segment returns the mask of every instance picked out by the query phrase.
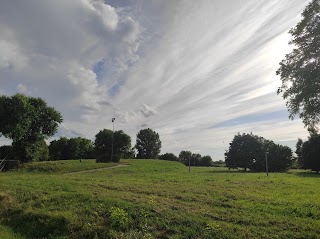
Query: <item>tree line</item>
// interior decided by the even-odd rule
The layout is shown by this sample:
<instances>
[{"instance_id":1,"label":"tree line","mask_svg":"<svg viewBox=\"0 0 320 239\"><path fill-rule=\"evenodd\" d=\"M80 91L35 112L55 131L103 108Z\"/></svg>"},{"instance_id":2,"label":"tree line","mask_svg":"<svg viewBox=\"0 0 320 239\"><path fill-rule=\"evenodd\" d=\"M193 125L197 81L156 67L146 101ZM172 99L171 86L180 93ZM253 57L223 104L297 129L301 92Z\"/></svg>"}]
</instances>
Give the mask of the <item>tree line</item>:
<instances>
[{"instance_id":1,"label":"tree line","mask_svg":"<svg viewBox=\"0 0 320 239\"><path fill-rule=\"evenodd\" d=\"M1 135L11 139L13 141L11 146L0 146L0 158L7 158L19 160L21 162L56 160L96 158L96 162L118 162L122 158L155 159L172 160L181 162L187 164L189 156L193 166L207 166L211 165L211 157L207 156L203 157L198 154L193 154L188 151L181 151L179 158L171 153L160 155L161 148L162 144L158 133L149 128L140 130L137 134L136 143L132 148L131 141L131 137L121 130L114 132L108 129L100 130L95 136L94 142L88 139L80 137L72 138L61 137L60 139L54 140L47 146L45 139L52 136L56 133L58 126L62 121L62 115L52 107L48 106L44 100L40 98L29 97L21 94L17 94L13 96L1 96L0 99L0 131Z\"/></svg>"}]
</instances>

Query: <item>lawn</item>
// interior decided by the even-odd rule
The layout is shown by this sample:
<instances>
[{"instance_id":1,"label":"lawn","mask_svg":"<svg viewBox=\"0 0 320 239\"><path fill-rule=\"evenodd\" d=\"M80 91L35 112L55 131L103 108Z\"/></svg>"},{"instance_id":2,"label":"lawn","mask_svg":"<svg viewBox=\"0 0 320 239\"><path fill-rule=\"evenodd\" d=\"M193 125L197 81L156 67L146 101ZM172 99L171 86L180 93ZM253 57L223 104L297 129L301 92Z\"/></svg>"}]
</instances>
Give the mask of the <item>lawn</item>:
<instances>
[{"instance_id":1,"label":"lawn","mask_svg":"<svg viewBox=\"0 0 320 239\"><path fill-rule=\"evenodd\" d=\"M154 160L125 160L120 163L131 166L113 168L114 164L97 164L92 160L80 161L65 161L34 163L17 171L0 174L0 238L105 238L247 238L272 238L286 239L303 238L310 239L320 237L320 192L319 185L320 175L298 171L286 173L271 173L268 178L264 173L254 173L238 171L229 171L225 168L191 168L191 174L184 165L174 162ZM95 171L91 169L105 167Z\"/></svg>"}]
</instances>

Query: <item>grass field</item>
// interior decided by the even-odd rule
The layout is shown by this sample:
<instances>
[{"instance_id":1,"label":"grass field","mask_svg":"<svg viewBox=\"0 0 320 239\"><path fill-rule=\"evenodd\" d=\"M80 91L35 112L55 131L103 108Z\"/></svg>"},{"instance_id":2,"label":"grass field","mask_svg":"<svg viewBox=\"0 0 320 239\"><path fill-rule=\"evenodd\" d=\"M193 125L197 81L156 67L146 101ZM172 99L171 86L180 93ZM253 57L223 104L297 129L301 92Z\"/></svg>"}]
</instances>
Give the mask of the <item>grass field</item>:
<instances>
[{"instance_id":1,"label":"grass field","mask_svg":"<svg viewBox=\"0 0 320 239\"><path fill-rule=\"evenodd\" d=\"M174 162L151 160L127 160L121 162L131 166L84 172L83 170L114 166L110 164L97 164L92 160L81 161L66 161L34 163L14 172L0 173L0 238L73 238L77 239L84 238L228 238L260 238L289 239L300 238L311 239L320 238L320 175L296 171L287 173L271 173L268 178L264 173L253 173L228 170L224 168L191 168L191 174L184 165ZM68 173L78 171L78 173Z\"/></svg>"}]
</instances>

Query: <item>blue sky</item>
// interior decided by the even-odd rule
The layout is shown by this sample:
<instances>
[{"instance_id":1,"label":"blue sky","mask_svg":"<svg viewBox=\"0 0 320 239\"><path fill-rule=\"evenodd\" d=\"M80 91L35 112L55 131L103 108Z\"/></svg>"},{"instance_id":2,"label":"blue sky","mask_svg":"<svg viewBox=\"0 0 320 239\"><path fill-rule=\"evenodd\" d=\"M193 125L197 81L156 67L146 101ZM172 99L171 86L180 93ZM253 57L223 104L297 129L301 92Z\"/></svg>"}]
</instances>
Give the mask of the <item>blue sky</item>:
<instances>
[{"instance_id":1,"label":"blue sky","mask_svg":"<svg viewBox=\"0 0 320 239\"><path fill-rule=\"evenodd\" d=\"M162 141L162 153L171 152L177 154L182 150L188 150L205 155L211 155L214 160L220 160L233 137L238 132L253 133L286 145L293 147L298 137L307 138L308 134L300 120L289 121L285 101L275 93L280 84L279 76L274 75L279 63L293 48L287 44L291 37L287 33L300 19L300 14L309 1L303 0L259 0L235 1L201 0L197 1L123 0L83 0L79 1L65 0L48 1L34 0L17 2L8 0L0 2L0 94L11 95L18 92L43 98L63 114L64 121L54 139L61 136L71 137L80 136L92 139L102 128L112 128L111 118L116 117L115 129L122 129L131 136L134 144L137 132L143 128L150 127L159 133ZM10 143L7 139L0 138L0 144Z\"/></svg>"}]
</instances>

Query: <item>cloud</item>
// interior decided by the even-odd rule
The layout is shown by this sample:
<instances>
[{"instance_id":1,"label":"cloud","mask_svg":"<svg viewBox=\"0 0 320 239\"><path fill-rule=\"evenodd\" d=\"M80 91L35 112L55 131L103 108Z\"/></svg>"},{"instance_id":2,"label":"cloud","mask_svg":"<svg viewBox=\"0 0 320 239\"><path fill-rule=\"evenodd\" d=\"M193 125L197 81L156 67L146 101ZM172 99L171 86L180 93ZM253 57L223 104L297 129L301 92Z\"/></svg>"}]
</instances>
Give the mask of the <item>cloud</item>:
<instances>
[{"instance_id":1,"label":"cloud","mask_svg":"<svg viewBox=\"0 0 320 239\"><path fill-rule=\"evenodd\" d=\"M22 84L18 84L16 88L19 93L27 94L28 92L28 90L26 86Z\"/></svg>"},{"instance_id":2,"label":"cloud","mask_svg":"<svg viewBox=\"0 0 320 239\"><path fill-rule=\"evenodd\" d=\"M115 128L123 130L134 138L138 130L149 126L160 134L164 152L178 153L182 150L198 149L204 155L212 155L215 160L223 159L223 154L236 132L252 132L279 142L308 135L300 121L289 121L285 115L286 110L285 103L275 92L280 82L275 72L281 59L290 51L288 30L298 22L302 11L306 4L305 0L235 1L230 0L168 1L83 0L79 1L65 0L49 1L31 0L27 1L5 1L0 4L0 74L1 93L8 94L23 92L33 96L42 97L63 114L65 124L60 127L58 136L80 135L93 139L95 134L104 128L113 128L111 118L116 117Z\"/></svg>"},{"instance_id":3,"label":"cloud","mask_svg":"<svg viewBox=\"0 0 320 239\"><path fill-rule=\"evenodd\" d=\"M143 104L140 109L140 113L141 112L143 116L147 118L156 114L157 112L152 108L148 105L147 104Z\"/></svg>"}]
</instances>

